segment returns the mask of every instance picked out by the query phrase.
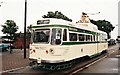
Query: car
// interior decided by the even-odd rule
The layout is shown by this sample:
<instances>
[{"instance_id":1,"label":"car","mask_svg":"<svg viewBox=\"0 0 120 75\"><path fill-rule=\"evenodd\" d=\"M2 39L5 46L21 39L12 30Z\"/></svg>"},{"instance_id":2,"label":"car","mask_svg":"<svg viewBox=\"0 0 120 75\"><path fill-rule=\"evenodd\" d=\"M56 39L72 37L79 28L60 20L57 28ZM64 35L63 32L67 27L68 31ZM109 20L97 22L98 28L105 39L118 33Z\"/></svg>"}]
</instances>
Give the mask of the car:
<instances>
[{"instance_id":1,"label":"car","mask_svg":"<svg viewBox=\"0 0 120 75\"><path fill-rule=\"evenodd\" d=\"M0 46L0 52L4 52L7 51L7 48L8 50L10 45L9 44L1 43Z\"/></svg>"},{"instance_id":2,"label":"car","mask_svg":"<svg viewBox=\"0 0 120 75\"><path fill-rule=\"evenodd\" d=\"M109 39L108 41L108 45L115 45L116 44L116 40L112 39Z\"/></svg>"}]
</instances>

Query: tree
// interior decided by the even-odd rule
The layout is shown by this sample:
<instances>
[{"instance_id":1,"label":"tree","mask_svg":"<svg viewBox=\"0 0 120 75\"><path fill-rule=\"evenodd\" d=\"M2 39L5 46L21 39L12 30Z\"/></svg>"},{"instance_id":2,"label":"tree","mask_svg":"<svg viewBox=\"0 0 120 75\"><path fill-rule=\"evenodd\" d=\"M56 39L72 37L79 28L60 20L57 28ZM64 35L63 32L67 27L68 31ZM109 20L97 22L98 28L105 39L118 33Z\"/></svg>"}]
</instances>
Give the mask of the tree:
<instances>
[{"instance_id":1,"label":"tree","mask_svg":"<svg viewBox=\"0 0 120 75\"><path fill-rule=\"evenodd\" d=\"M5 20L7 21L3 24L5 25L2 25L3 29L2 27L2 31L4 34L8 34L6 35L11 37L7 38L11 41L11 40L15 40L16 38L16 33L15 35L16 31L17 33L18 27L14 21L12 20ZM11 54L11 49L10 52Z\"/></svg>"},{"instance_id":2,"label":"tree","mask_svg":"<svg viewBox=\"0 0 120 75\"><path fill-rule=\"evenodd\" d=\"M16 31L17 33L18 27L14 21L12 20L8 20L4 23L6 24L1 26L3 27L2 31L3 33L9 35L11 40L12 40L16 39L14 38Z\"/></svg>"},{"instance_id":3,"label":"tree","mask_svg":"<svg viewBox=\"0 0 120 75\"><path fill-rule=\"evenodd\" d=\"M113 27L113 26L109 21L103 20L94 21L96 20L90 20L91 22L92 23L96 25L97 25L98 29L107 33L109 39L111 37L110 34L111 30L112 32L115 27Z\"/></svg>"},{"instance_id":4,"label":"tree","mask_svg":"<svg viewBox=\"0 0 120 75\"><path fill-rule=\"evenodd\" d=\"M57 11L53 12L49 11L47 15L44 15L41 17L46 18L54 18L66 20L72 22L72 19L70 19L66 16L62 14L62 13Z\"/></svg>"}]
</instances>

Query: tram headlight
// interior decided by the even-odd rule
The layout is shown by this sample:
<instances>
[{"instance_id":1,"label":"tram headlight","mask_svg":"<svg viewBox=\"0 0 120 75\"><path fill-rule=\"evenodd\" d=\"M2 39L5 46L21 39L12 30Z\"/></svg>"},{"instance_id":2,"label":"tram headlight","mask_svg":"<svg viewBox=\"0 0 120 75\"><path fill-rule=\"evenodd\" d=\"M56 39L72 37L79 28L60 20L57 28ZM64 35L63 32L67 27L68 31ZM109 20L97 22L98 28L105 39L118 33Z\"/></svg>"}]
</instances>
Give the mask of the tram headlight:
<instances>
[{"instance_id":1,"label":"tram headlight","mask_svg":"<svg viewBox=\"0 0 120 75\"><path fill-rule=\"evenodd\" d=\"M48 51L52 54L54 54L54 50L52 49L51 49Z\"/></svg>"},{"instance_id":2,"label":"tram headlight","mask_svg":"<svg viewBox=\"0 0 120 75\"><path fill-rule=\"evenodd\" d=\"M31 51L33 49L28 49Z\"/></svg>"},{"instance_id":3,"label":"tram headlight","mask_svg":"<svg viewBox=\"0 0 120 75\"><path fill-rule=\"evenodd\" d=\"M37 51L34 49L30 49L30 54L35 53Z\"/></svg>"}]
</instances>

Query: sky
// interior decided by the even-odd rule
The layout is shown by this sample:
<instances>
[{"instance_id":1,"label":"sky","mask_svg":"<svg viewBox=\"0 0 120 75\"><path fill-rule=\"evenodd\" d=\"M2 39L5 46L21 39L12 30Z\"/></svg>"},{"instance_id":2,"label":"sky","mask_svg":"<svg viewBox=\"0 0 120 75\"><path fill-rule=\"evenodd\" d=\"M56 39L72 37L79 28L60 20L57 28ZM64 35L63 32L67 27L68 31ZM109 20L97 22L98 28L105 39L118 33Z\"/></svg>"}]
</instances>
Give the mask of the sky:
<instances>
[{"instance_id":1,"label":"sky","mask_svg":"<svg viewBox=\"0 0 120 75\"><path fill-rule=\"evenodd\" d=\"M98 20L106 20L110 22L115 26L115 29L111 32L112 38L116 38L118 34L118 25L117 27L118 21L118 3L120 0L27 0L27 25L28 27L31 23L32 24L36 23L37 20L41 19L43 15L46 15L48 11L59 11L61 12L69 18L73 20L73 22L80 20L81 12L91 13L95 13L100 12L100 14L93 15L89 15L91 19ZM5 23L6 20L14 20L19 28L18 32L22 31L23 33L24 31L24 4L25 0L0 0L0 6L1 4L0 11L0 25L1 25ZM0 26L0 36L4 34L1 31L2 27ZM4 3L1 3L2 2Z\"/></svg>"}]
</instances>

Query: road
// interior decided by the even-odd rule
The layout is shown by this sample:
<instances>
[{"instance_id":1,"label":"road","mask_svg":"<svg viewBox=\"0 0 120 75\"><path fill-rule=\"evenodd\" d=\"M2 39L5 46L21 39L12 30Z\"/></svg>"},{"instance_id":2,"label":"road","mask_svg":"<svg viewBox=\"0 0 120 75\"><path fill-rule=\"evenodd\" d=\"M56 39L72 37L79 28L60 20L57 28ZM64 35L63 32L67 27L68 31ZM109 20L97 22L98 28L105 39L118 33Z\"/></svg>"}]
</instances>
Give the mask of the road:
<instances>
[{"instance_id":1,"label":"road","mask_svg":"<svg viewBox=\"0 0 120 75\"><path fill-rule=\"evenodd\" d=\"M0 72L2 72L2 52L0 52Z\"/></svg>"},{"instance_id":2,"label":"road","mask_svg":"<svg viewBox=\"0 0 120 75\"><path fill-rule=\"evenodd\" d=\"M82 71L78 71L77 73L118 73L119 70L118 65L119 67L118 61L120 58L120 51L118 49L118 45L114 45L116 46L113 46L109 48L109 53L108 51L109 55L108 53L107 57L100 61L87 68Z\"/></svg>"},{"instance_id":3,"label":"road","mask_svg":"<svg viewBox=\"0 0 120 75\"><path fill-rule=\"evenodd\" d=\"M118 61L120 58L120 54L119 56L120 52L118 49L119 46L117 45L115 45L110 47L109 46L108 53L105 58L103 58L97 62L96 62L93 64L89 66L85 69L81 71L80 69L79 71L79 69L70 73L70 75L87 73L89 74L90 73L118 73L118 68L119 64L118 66ZM23 69L22 69L10 72L9 73L13 75L23 74L27 75L26 74L30 75L31 73L31 75L35 74L46 75L54 75L54 73L58 75L59 73L61 75L61 73L64 74L65 73L69 73L69 72L73 67L69 69L55 72L53 71L48 71L42 70L38 68L32 69L31 67L27 66Z\"/></svg>"}]
</instances>

